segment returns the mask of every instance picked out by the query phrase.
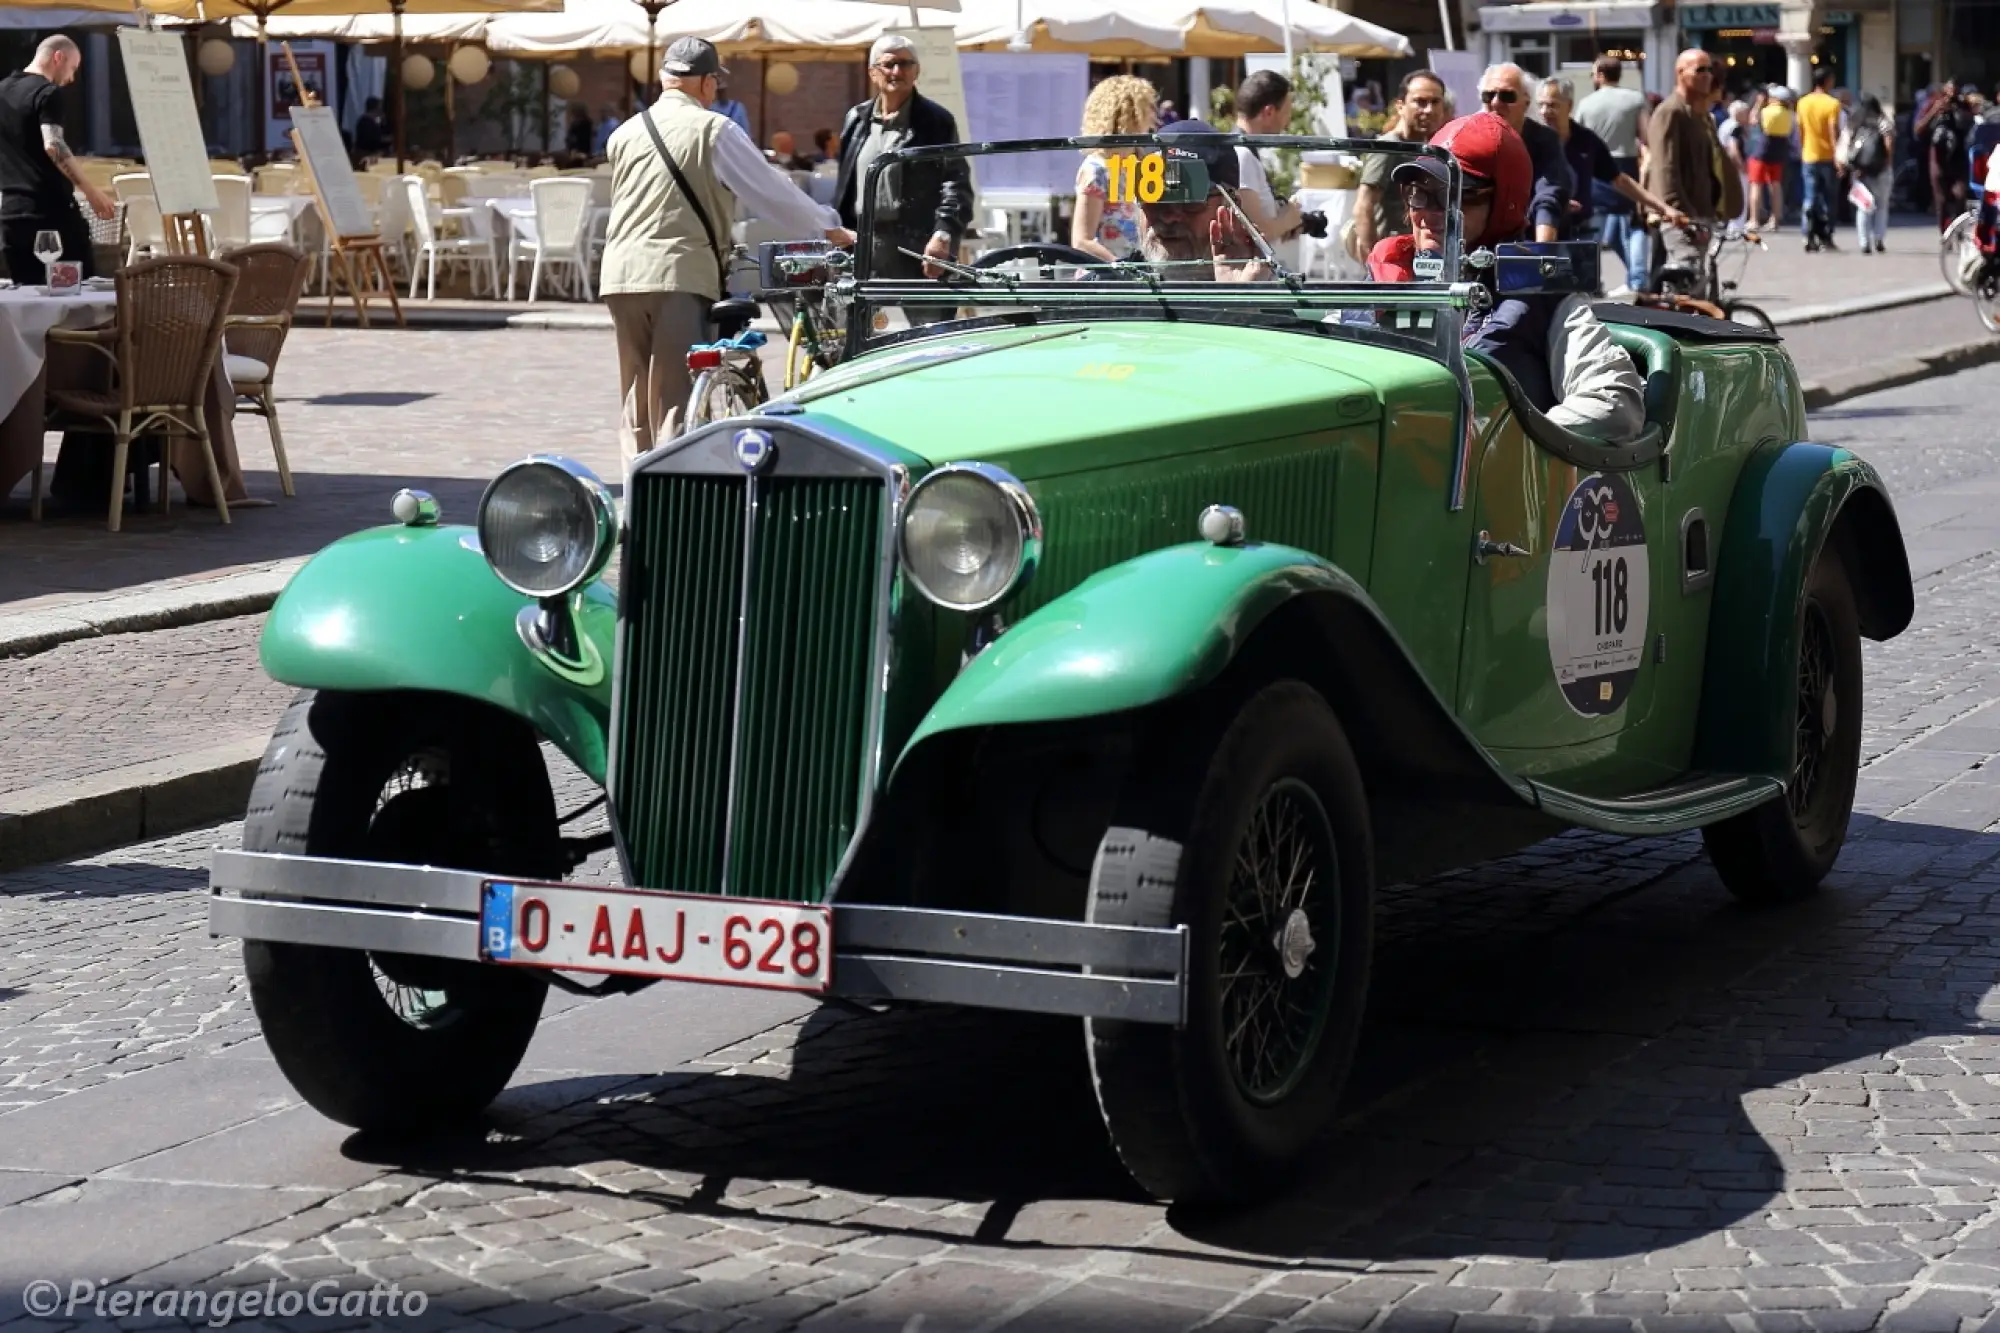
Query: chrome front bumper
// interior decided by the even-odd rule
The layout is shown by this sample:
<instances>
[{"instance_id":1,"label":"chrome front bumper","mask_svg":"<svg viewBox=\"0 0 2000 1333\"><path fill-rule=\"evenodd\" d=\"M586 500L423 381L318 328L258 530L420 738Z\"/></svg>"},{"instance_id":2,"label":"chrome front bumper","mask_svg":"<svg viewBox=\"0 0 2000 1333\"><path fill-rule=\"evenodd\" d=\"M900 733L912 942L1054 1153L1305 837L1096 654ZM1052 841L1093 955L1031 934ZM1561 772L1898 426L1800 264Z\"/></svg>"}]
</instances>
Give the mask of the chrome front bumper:
<instances>
[{"instance_id":1,"label":"chrome front bumper","mask_svg":"<svg viewBox=\"0 0 2000 1333\"><path fill-rule=\"evenodd\" d=\"M831 994L852 998L920 1001L1180 1026L1185 1021L1188 939L1185 927L1156 929L916 908L837 903L832 907L835 948ZM480 911L486 874L437 868L219 850L211 869L210 934L479 962Z\"/></svg>"}]
</instances>

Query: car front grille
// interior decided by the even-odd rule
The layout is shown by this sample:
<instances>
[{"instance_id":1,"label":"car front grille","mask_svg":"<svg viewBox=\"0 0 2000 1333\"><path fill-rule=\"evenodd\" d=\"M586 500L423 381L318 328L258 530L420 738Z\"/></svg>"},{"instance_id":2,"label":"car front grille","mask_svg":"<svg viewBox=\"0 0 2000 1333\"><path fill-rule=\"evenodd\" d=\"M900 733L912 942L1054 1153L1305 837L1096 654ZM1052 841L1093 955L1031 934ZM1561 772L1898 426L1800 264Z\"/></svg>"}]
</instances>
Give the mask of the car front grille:
<instances>
[{"instance_id":1,"label":"car front grille","mask_svg":"<svg viewBox=\"0 0 2000 1333\"><path fill-rule=\"evenodd\" d=\"M612 789L630 873L638 887L815 902L827 891L858 826L872 779L867 726L879 683L869 679L875 655L885 484L879 476L782 474L774 476L645 471L633 478L626 578L641 581L627 592Z\"/></svg>"}]
</instances>

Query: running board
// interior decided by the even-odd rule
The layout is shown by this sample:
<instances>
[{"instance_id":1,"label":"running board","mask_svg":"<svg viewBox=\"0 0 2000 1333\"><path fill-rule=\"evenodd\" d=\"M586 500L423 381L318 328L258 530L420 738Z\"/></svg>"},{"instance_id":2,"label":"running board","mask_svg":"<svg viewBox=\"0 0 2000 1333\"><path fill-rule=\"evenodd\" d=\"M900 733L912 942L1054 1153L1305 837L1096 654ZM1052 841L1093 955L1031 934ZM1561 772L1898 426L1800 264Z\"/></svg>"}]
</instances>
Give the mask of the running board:
<instances>
[{"instance_id":1,"label":"running board","mask_svg":"<svg viewBox=\"0 0 2000 1333\"><path fill-rule=\"evenodd\" d=\"M1752 809L1784 793L1784 785L1776 779L1766 776L1699 774L1670 785L1615 798L1588 797L1530 780L1529 786L1539 807L1550 816L1578 826L1625 836L1653 836L1676 833L1708 825Z\"/></svg>"}]
</instances>

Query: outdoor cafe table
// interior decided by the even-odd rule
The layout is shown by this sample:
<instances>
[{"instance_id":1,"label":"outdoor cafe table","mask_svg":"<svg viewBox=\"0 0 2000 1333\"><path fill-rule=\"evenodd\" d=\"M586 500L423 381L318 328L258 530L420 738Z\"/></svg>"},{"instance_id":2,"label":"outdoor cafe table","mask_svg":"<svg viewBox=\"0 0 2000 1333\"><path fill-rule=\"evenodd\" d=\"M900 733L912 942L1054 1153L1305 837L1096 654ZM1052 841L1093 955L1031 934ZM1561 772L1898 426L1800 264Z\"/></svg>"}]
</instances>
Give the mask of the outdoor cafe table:
<instances>
[{"instance_id":1,"label":"outdoor cafe table","mask_svg":"<svg viewBox=\"0 0 2000 1333\"><path fill-rule=\"evenodd\" d=\"M89 290L49 296L41 286L0 288L0 411L0 500L4 499L44 459L46 390L52 381L59 387L94 387L108 383L109 362L88 347L62 346L51 355L47 334L54 328L86 329L112 322L117 312L114 292ZM219 359L203 405L228 498L234 503L246 497L233 432L235 397ZM172 463L190 503L211 505L213 501L198 443L185 437L174 439ZM109 435L84 435L74 448L67 434L57 461L57 474L88 471L91 463L77 451L99 454L108 481ZM101 486L76 486L80 503L109 502Z\"/></svg>"},{"instance_id":2,"label":"outdoor cafe table","mask_svg":"<svg viewBox=\"0 0 2000 1333\"><path fill-rule=\"evenodd\" d=\"M314 199L309 195L271 195L259 194L253 196L251 203L251 239L253 243L288 240L298 245L302 240L299 226L301 217L314 207Z\"/></svg>"},{"instance_id":3,"label":"outdoor cafe table","mask_svg":"<svg viewBox=\"0 0 2000 1333\"><path fill-rule=\"evenodd\" d=\"M505 198L466 199L460 207L484 205L490 208L496 220L494 233L503 247L503 263L506 237L500 226L508 227L524 241L534 243L539 238L533 198L529 196L510 196ZM603 205L592 205L589 213L592 229L603 218L609 217L610 207Z\"/></svg>"},{"instance_id":4,"label":"outdoor cafe table","mask_svg":"<svg viewBox=\"0 0 2000 1333\"><path fill-rule=\"evenodd\" d=\"M116 310L113 292L82 289L61 295L47 295L41 286L0 288L0 415L0 484L1 500L43 459L44 378L48 332L56 327L83 329L109 322Z\"/></svg>"}]
</instances>

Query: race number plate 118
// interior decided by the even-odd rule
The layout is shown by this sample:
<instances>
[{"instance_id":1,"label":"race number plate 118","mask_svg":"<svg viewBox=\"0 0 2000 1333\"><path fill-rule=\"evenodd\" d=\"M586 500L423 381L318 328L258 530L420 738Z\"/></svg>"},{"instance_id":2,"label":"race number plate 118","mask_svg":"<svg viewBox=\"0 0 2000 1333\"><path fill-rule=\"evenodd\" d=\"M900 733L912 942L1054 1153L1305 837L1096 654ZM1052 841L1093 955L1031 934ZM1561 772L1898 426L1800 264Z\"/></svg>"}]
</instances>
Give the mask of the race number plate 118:
<instances>
[{"instance_id":1,"label":"race number plate 118","mask_svg":"<svg viewBox=\"0 0 2000 1333\"><path fill-rule=\"evenodd\" d=\"M831 910L824 906L695 895L497 881L484 884L480 934L481 958L503 964L820 993L829 987L832 955Z\"/></svg>"}]
</instances>

